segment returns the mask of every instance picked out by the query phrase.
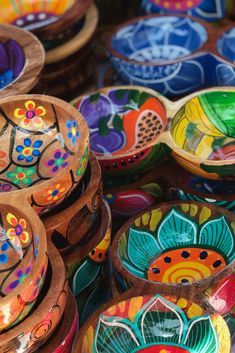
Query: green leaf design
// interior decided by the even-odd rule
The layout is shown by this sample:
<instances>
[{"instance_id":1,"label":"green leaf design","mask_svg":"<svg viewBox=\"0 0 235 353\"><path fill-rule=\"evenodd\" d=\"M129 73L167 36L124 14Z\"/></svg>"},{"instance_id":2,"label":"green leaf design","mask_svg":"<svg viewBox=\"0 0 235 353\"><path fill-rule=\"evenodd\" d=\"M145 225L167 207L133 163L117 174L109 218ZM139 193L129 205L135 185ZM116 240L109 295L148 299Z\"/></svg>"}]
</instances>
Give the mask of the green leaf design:
<instances>
[{"instance_id":1,"label":"green leaf design","mask_svg":"<svg viewBox=\"0 0 235 353\"><path fill-rule=\"evenodd\" d=\"M158 239L161 246L162 250L165 250L176 247L181 247L196 244L197 230L198 230L197 225L194 221L177 210L172 209L165 218L160 225L158 229Z\"/></svg>"},{"instance_id":2,"label":"green leaf design","mask_svg":"<svg viewBox=\"0 0 235 353\"><path fill-rule=\"evenodd\" d=\"M207 222L202 226L199 237L199 244L205 245L220 253L224 254L225 257L230 263L235 256L235 247L234 234L231 230L224 216L223 217L216 219L211 220Z\"/></svg>"},{"instance_id":3,"label":"green leaf design","mask_svg":"<svg viewBox=\"0 0 235 353\"><path fill-rule=\"evenodd\" d=\"M160 186L158 185L160 184L154 183L151 183L147 184L141 187L141 189L147 192L151 195L155 197L160 197L162 194L162 190Z\"/></svg>"},{"instance_id":4,"label":"green leaf design","mask_svg":"<svg viewBox=\"0 0 235 353\"><path fill-rule=\"evenodd\" d=\"M100 265L95 263L88 259L83 262L76 272L73 279L72 286L72 290L74 295L78 295L80 293L92 283L96 278L100 270Z\"/></svg>"},{"instance_id":5,"label":"green leaf design","mask_svg":"<svg viewBox=\"0 0 235 353\"><path fill-rule=\"evenodd\" d=\"M141 270L136 267L127 260L122 259L123 264L126 269L131 273L137 277L143 278L143 280L146 276L145 275L145 271L143 270Z\"/></svg>"},{"instance_id":6,"label":"green leaf design","mask_svg":"<svg viewBox=\"0 0 235 353\"><path fill-rule=\"evenodd\" d=\"M116 113L113 119L113 126L116 130L120 131L124 131L123 126L123 119L117 114Z\"/></svg>"},{"instance_id":7,"label":"green leaf design","mask_svg":"<svg viewBox=\"0 0 235 353\"><path fill-rule=\"evenodd\" d=\"M98 123L99 133L101 136L107 136L109 133L109 129L107 124L108 124L109 119L108 117L104 117L100 119L99 119Z\"/></svg>"},{"instance_id":8,"label":"green leaf design","mask_svg":"<svg viewBox=\"0 0 235 353\"><path fill-rule=\"evenodd\" d=\"M129 258L133 265L134 265L141 270L146 271L153 257L155 257L157 253L159 253L160 250L154 237L150 234L140 229L141 230L135 230L137 229L130 228L129 232L128 243L128 254Z\"/></svg>"},{"instance_id":9,"label":"green leaf design","mask_svg":"<svg viewBox=\"0 0 235 353\"><path fill-rule=\"evenodd\" d=\"M151 96L147 93L145 92L141 92L139 96L138 103L139 101L139 106L142 106Z\"/></svg>"},{"instance_id":10,"label":"green leaf design","mask_svg":"<svg viewBox=\"0 0 235 353\"><path fill-rule=\"evenodd\" d=\"M124 97L127 92L127 90L125 89L121 89L123 90L116 90L115 93L117 99L120 100Z\"/></svg>"},{"instance_id":11,"label":"green leaf design","mask_svg":"<svg viewBox=\"0 0 235 353\"><path fill-rule=\"evenodd\" d=\"M235 170L235 166L234 164L228 165L222 165L218 166L214 165L206 165L202 163L200 166L202 169L208 173L215 173L221 176L225 177L228 176L226 177L232 176L230 177L234 178Z\"/></svg>"},{"instance_id":12,"label":"green leaf design","mask_svg":"<svg viewBox=\"0 0 235 353\"><path fill-rule=\"evenodd\" d=\"M97 93L90 96L90 102L95 103L99 100L101 94L99 93Z\"/></svg>"},{"instance_id":13,"label":"green leaf design","mask_svg":"<svg viewBox=\"0 0 235 353\"><path fill-rule=\"evenodd\" d=\"M206 316L197 318L192 320L185 340L185 346L190 348L193 352L200 353L218 353L218 337L214 327L211 321L210 316Z\"/></svg>"}]
</instances>

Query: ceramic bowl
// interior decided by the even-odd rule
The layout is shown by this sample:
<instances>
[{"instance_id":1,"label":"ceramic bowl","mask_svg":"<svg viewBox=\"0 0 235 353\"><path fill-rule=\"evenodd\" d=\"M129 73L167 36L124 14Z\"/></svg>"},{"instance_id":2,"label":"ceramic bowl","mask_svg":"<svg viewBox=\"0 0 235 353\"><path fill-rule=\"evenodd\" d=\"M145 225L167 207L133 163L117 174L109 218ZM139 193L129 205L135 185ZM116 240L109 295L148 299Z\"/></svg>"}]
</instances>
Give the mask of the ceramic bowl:
<instances>
[{"instance_id":1,"label":"ceramic bowl","mask_svg":"<svg viewBox=\"0 0 235 353\"><path fill-rule=\"evenodd\" d=\"M21 351L27 353L33 352L40 348L43 343L50 337L59 323L64 311L68 293L68 283L66 279L65 268L62 260L56 248L49 242L48 247L49 264L46 279L40 296L35 307L29 316L22 322L13 328L0 335L0 352L3 353Z\"/></svg>"},{"instance_id":2,"label":"ceramic bowl","mask_svg":"<svg viewBox=\"0 0 235 353\"><path fill-rule=\"evenodd\" d=\"M199 305L183 298L169 297L163 297L158 294L144 294L137 296L136 292L131 295L119 297L111 302L95 313L80 332L74 347L74 353L96 353L111 352L116 353L120 352L125 353L133 352L144 353L176 352L185 353L189 352L202 353L216 352L221 353L229 353L231 347L229 330L225 322L221 316L217 314L212 314L206 311Z\"/></svg>"},{"instance_id":3,"label":"ceramic bowl","mask_svg":"<svg viewBox=\"0 0 235 353\"><path fill-rule=\"evenodd\" d=\"M39 78L44 65L45 57L44 50L41 44L35 36L21 29L19 29L13 26L0 24L0 98L2 98L18 94L28 93L36 84Z\"/></svg>"},{"instance_id":4,"label":"ceramic bowl","mask_svg":"<svg viewBox=\"0 0 235 353\"><path fill-rule=\"evenodd\" d=\"M1 188L0 199L5 199L7 191L7 195L17 201L19 199L30 203L38 213L42 213L50 208L63 201L71 192L80 181L86 169L87 160L87 156L89 152L89 132L86 123L80 114L70 105L58 99L52 97L39 95L20 95L12 97L10 101L6 98L0 101L0 124L2 133L0 139L1 146L0 155L0 178Z\"/></svg>"},{"instance_id":5,"label":"ceramic bowl","mask_svg":"<svg viewBox=\"0 0 235 353\"><path fill-rule=\"evenodd\" d=\"M0 298L0 333L21 321L29 312L32 308L39 294L44 281L47 267L47 245L45 231L42 224L36 215L28 205L18 203L18 207L8 200L8 204L0 203L0 240L1 244L0 251L0 281L1 285Z\"/></svg>"},{"instance_id":6,"label":"ceramic bowl","mask_svg":"<svg viewBox=\"0 0 235 353\"><path fill-rule=\"evenodd\" d=\"M171 13L169 12L183 13L197 17L205 20L209 22L213 22L223 18L225 14L225 2L222 0L216 1L218 0L206 0L182 1L177 1L171 0L167 2L160 0L143 0L141 6L143 11L148 14L155 13Z\"/></svg>"},{"instance_id":7,"label":"ceramic bowl","mask_svg":"<svg viewBox=\"0 0 235 353\"><path fill-rule=\"evenodd\" d=\"M85 95L76 99L72 103L85 118L90 130L90 139L91 149L96 155L104 173L135 173L140 170L145 170L164 158L164 151L161 144L158 143L159 137L166 127L167 123L166 111L164 106L154 91L138 87L127 87L120 86L105 88L88 95Z\"/></svg>"},{"instance_id":8,"label":"ceramic bowl","mask_svg":"<svg viewBox=\"0 0 235 353\"><path fill-rule=\"evenodd\" d=\"M21 0L16 4L11 0L3 0L2 5L2 22L8 24L12 24L19 27L33 32L43 41L65 37L69 35L74 26L76 27L77 22L81 19L92 2L92 0L68 0L70 1L48 0L44 1L40 0L33 1Z\"/></svg>"},{"instance_id":9,"label":"ceramic bowl","mask_svg":"<svg viewBox=\"0 0 235 353\"><path fill-rule=\"evenodd\" d=\"M72 346L77 332L78 324L78 313L76 303L72 294L69 290L68 299L64 314L57 329L49 340L40 350L41 353L71 353Z\"/></svg>"},{"instance_id":10,"label":"ceramic bowl","mask_svg":"<svg viewBox=\"0 0 235 353\"><path fill-rule=\"evenodd\" d=\"M234 241L235 237L234 224L235 219L233 214L221 208L201 203L184 201L167 203L155 206L126 222L116 235L113 244L111 254L115 269L123 278L133 286L145 286L166 294L182 295L192 298L202 297L204 291L217 283L226 275L234 271L235 263Z\"/></svg>"},{"instance_id":11,"label":"ceramic bowl","mask_svg":"<svg viewBox=\"0 0 235 353\"><path fill-rule=\"evenodd\" d=\"M71 199L66 200L66 203L61 205L62 210L55 209L53 213L50 215L43 217L43 221L48 238L52 240L57 247L62 250L72 244L76 244L84 238L86 234L94 224L99 214L99 210L101 205L102 183L101 178L101 171L99 165L94 156L90 153L90 164L88 165L88 169L84 176L83 183L80 189L75 189L71 196ZM83 162L86 166L87 161Z\"/></svg>"}]
</instances>

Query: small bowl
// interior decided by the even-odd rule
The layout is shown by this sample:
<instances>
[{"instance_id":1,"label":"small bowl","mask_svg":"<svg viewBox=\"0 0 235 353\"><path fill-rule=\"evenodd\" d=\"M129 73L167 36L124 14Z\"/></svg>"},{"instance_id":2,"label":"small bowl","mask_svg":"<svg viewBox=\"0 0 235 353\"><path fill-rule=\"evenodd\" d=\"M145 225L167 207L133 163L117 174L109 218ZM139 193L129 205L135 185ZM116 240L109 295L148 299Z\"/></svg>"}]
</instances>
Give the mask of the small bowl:
<instances>
[{"instance_id":1,"label":"small bowl","mask_svg":"<svg viewBox=\"0 0 235 353\"><path fill-rule=\"evenodd\" d=\"M0 100L0 124L2 133L0 139L1 146L0 155L0 178L1 188L0 199L5 199L6 194L14 200L25 200L40 214L63 201L69 195L79 182L85 172L89 153L89 133L87 125L81 115L69 104L53 97L38 95L20 95Z\"/></svg>"},{"instance_id":2,"label":"small bowl","mask_svg":"<svg viewBox=\"0 0 235 353\"><path fill-rule=\"evenodd\" d=\"M101 204L102 184L100 167L92 152L90 155L90 163L88 173L88 175L84 175L88 181L85 180L81 188L74 191L71 196L71 203L68 198L65 205L61 204L62 210L56 210L50 215L43 217L43 222L47 235L48 239L52 239L57 248L63 250L66 243L66 247L72 244L76 244L83 239L86 234L96 221Z\"/></svg>"},{"instance_id":3,"label":"small bowl","mask_svg":"<svg viewBox=\"0 0 235 353\"><path fill-rule=\"evenodd\" d=\"M86 120L90 130L90 139L91 149L95 154L99 162L104 173L135 173L140 170L144 170L163 160L165 152L162 145L158 143L159 137L166 127L167 123L166 111L164 105L155 92L142 87L130 87L120 86L118 87L109 87L75 99L72 103L83 116Z\"/></svg>"},{"instance_id":4,"label":"small bowl","mask_svg":"<svg viewBox=\"0 0 235 353\"><path fill-rule=\"evenodd\" d=\"M8 204L0 203L0 237L1 241L0 260L0 281L1 285L0 302L0 333L20 322L31 310L41 290L45 277L47 269L47 244L45 231L41 222L29 205L18 202L16 206L8 201Z\"/></svg>"},{"instance_id":5,"label":"small bowl","mask_svg":"<svg viewBox=\"0 0 235 353\"><path fill-rule=\"evenodd\" d=\"M4 2L1 20L3 23L10 24L32 31L34 33L43 41L54 39L60 39L69 35L74 26L76 26L77 22L84 16L88 8L91 4L93 0L71 0L67 1L53 0L41 1L43 0L37 0L33 2L27 0L23 0L19 3L15 4L10 0L3 1Z\"/></svg>"},{"instance_id":6,"label":"small bowl","mask_svg":"<svg viewBox=\"0 0 235 353\"><path fill-rule=\"evenodd\" d=\"M45 59L45 55L43 47L36 37L28 32L13 26L0 24L0 98L11 96L18 94L28 93L37 83L43 68Z\"/></svg>"},{"instance_id":7,"label":"small bowl","mask_svg":"<svg viewBox=\"0 0 235 353\"><path fill-rule=\"evenodd\" d=\"M201 298L204 292L216 284L225 276L233 272L235 268L235 229L234 224L235 216L231 213L218 207L201 203L185 201L186 202L169 202L149 209L125 223L116 235L112 246L111 255L115 270L123 277L125 281L135 287L141 285L167 295L182 295L189 298Z\"/></svg>"},{"instance_id":8,"label":"small bowl","mask_svg":"<svg viewBox=\"0 0 235 353\"><path fill-rule=\"evenodd\" d=\"M142 4L141 6L143 11L148 14L157 13L169 13L174 12L179 13L183 13L197 17L198 17L206 21L211 22L217 21L225 16L225 2L222 0L205 0L183 1L177 1L171 0L167 2L162 0L142 0Z\"/></svg>"},{"instance_id":9,"label":"small bowl","mask_svg":"<svg viewBox=\"0 0 235 353\"><path fill-rule=\"evenodd\" d=\"M38 299L37 304L29 316L22 322L13 328L0 335L0 352L5 353L11 351L15 351L22 349L23 352L28 353L35 351L40 348L43 343L50 337L59 323L64 311L68 293L68 283L66 279L65 268L62 260L56 248L49 241L48 246L49 263L48 270L44 286L41 293L42 294Z\"/></svg>"},{"instance_id":10,"label":"small bowl","mask_svg":"<svg viewBox=\"0 0 235 353\"><path fill-rule=\"evenodd\" d=\"M158 294L143 294L139 296L135 293L129 293L129 295L119 297L106 305L96 312L80 331L74 346L74 353L94 353L109 352L116 353L120 352L125 353L133 352L144 353L180 352L184 353L192 351L196 353L230 353L231 343L231 339L228 327L223 319L220 315L211 313L206 311L199 305L183 298L169 297L163 297Z\"/></svg>"}]
</instances>

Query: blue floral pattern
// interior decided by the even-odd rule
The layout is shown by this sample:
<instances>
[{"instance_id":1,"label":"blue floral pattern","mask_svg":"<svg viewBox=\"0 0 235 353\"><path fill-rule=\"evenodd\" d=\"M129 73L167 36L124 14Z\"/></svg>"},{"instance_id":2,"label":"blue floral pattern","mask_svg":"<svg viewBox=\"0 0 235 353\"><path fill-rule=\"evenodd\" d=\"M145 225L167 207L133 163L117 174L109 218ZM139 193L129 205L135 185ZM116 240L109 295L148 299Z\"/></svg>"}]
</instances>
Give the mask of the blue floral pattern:
<instances>
[{"instance_id":1,"label":"blue floral pattern","mask_svg":"<svg viewBox=\"0 0 235 353\"><path fill-rule=\"evenodd\" d=\"M24 161L24 160L28 163L33 162L34 159L39 157L40 156L40 152L39 148L43 145L43 141L39 140L37 140L33 142L32 141L30 138L25 138L22 145L20 145L16 146L16 152L18 152L17 160L20 162Z\"/></svg>"}]
</instances>

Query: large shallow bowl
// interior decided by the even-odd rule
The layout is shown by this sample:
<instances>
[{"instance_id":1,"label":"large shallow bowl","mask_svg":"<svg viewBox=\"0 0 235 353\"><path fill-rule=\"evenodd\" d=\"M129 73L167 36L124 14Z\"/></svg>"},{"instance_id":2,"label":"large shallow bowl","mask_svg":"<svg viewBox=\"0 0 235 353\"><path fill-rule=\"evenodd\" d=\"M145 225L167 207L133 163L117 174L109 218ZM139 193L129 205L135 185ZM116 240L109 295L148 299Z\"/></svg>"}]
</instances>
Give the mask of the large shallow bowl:
<instances>
[{"instance_id":1,"label":"large shallow bowl","mask_svg":"<svg viewBox=\"0 0 235 353\"><path fill-rule=\"evenodd\" d=\"M80 331L74 346L74 353L119 353L117 352L128 353L132 352L141 353L163 353L167 352L176 353L229 353L231 347L229 330L225 322L221 316L207 312L200 306L183 298L169 297L163 297L157 294L153 295L139 295L132 292L132 295L124 296L119 297L96 312Z\"/></svg>"},{"instance_id":2,"label":"large shallow bowl","mask_svg":"<svg viewBox=\"0 0 235 353\"><path fill-rule=\"evenodd\" d=\"M235 218L233 214L221 208L201 203L184 201L186 202L175 202L162 204L142 213L128 221L116 234L113 244L111 254L115 269L131 286L145 286L169 294L184 295L185 297L200 298L204 292L234 270L235 266L235 235L234 224Z\"/></svg>"},{"instance_id":3,"label":"large shallow bowl","mask_svg":"<svg viewBox=\"0 0 235 353\"><path fill-rule=\"evenodd\" d=\"M29 205L18 202L16 207L8 198L8 204L0 203L0 298L0 333L10 327L21 321L29 312L32 308L39 294L45 278L47 267L47 245L45 231L41 222Z\"/></svg>"},{"instance_id":4,"label":"large shallow bowl","mask_svg":"<svg viewBox=\"0 0 235 353\"><path fill-rule=\"evenodd\" d=\"M35 86L39 78L44 65L45 57L44 50L41 44L35 36L23 30L13 26L0 24L0 98L4 98L4 97L27 93Z\"/></svg>"},{"instance_id":5,"label":"large shallow bowl","mask_svg":"<svg viewBox=\"0 0 235 353\"><path fill-rule=\"evenodd\" d=\"M8 197L15 200L20 200L30 203L38 213L42 213L44 209L48 209L63 201L68 196L78 183L82 177L86 168L87 158L85 158L89 152L89 132L86 123L80 114L70 105L58 99L52 97L39 95L19 95L0 101L0 125L1 133L0 142L1 146L0 153L0 182L1 188L0 199L5 199L7 193Z\"/></svg>"},{"instance_id":6,"label":"large shallow bowl","mask_svg":"<svg viewBox=\"0 0 235 353\"><path fill-rule=\"evenodd\" d=\"M4 333L0 335L0 352L3 353L14 352L20 350L26 353L30 353L35 351L40 348L43 343L50 337L58 325L63 314L67 299L68 293L68 281L67 283L64 264L56 248L49 241L48 246L48 250L49 264L45 282L35 307L28 317L19 324Z\"/></svg>"}]
</instances>

